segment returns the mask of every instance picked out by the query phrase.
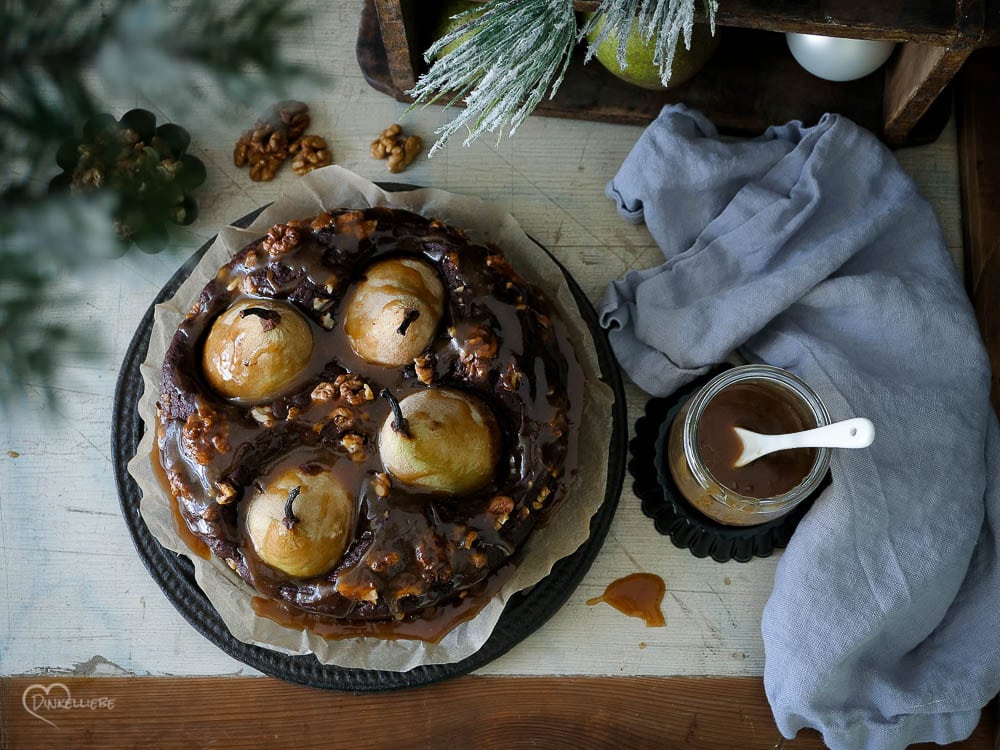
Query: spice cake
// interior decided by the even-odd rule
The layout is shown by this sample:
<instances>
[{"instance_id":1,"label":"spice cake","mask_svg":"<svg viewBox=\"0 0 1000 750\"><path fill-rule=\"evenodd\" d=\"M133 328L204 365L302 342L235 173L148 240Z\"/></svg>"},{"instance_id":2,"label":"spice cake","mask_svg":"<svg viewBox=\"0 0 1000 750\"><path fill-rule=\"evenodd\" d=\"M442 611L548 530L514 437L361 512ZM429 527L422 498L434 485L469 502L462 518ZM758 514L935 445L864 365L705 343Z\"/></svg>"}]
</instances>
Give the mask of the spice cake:
<instances>
[{"instance_id":1,"label":"spice cake","mask_svg":"<svg viewBox=\"0 0 1000 750\"><path fill-rule=\"evenodd\" d=\"M498 247L474 243L461 230L404 210L376 207L359 210L338 210L272 227L266 236L246 246L207 284L170 342L163 364L157 434L160 460L184 524L257 591L295 608L349 623L430 616L441 606L484 591L488 578L513 559L534 526L566 495L576 468L574 429L579 423L584 378L562 324L549 302L512 267Z\"/></svg>"}]
</instances>

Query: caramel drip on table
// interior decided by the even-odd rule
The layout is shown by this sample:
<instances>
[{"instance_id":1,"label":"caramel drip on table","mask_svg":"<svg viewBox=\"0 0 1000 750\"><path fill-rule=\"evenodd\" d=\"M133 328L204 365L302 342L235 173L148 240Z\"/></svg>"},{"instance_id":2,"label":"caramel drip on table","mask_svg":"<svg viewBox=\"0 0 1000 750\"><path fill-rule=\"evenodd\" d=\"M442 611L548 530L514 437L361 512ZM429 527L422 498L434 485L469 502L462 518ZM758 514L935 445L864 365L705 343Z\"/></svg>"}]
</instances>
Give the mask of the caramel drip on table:
<instances>
[{"instance_id":1,"label":"caramel drip on table","mask_svg":"<svg viewBox=\"0 0 1000 750\"><path fill-rule=\"evenodd\" d=\"M602 595L587 600L586 604L592 606L603 601L626 615L643 619L647 627L662 627L667 624L660 608L666 588L664 580L655 574L643 573L635 573L616 580L609 584Z\"/></svg>"}]
</instances>

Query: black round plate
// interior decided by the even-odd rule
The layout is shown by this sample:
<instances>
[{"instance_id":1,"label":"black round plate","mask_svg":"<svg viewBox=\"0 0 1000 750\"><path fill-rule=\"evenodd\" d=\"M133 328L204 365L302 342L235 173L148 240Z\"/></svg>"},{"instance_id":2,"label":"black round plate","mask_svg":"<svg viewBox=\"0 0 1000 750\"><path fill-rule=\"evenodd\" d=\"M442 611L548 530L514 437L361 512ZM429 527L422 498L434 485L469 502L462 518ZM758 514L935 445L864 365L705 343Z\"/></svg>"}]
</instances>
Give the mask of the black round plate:
<instances>
[{"instance_id":1,"label":"black round plate","mask_svg":"<svg viewBox=\"0 0 1000 750\"><path fill-rule=\"evenodd\" d=\"M586 296L565 268L560 265L583 317L592 332L604 380L614 391L613 420L605 498L590 522L590 537L575 553L559 561L548 576L533 587L512 597L487 642L475 653L459 662L421 666L405 672L354 669L322 664L311 654L292 656L242 642L233 637L203 591L195 583L191 561L161 546L151 533L140 515L141 491L126 468L136 452L145 428L136 408L144 389L139 367L146 358L155 305L170 298L212 244L210 239L167 282L147 311L128 348L118 378L113 409L112 453L117 485L125 521L146 568L174 606L192 626L229 655L261 672L281 679L315 687L360 692L378 691L422 685L475 670L500 656L537 629L562 606L589 569L604 539L618 503L625 470L627 443L626 405L621 375L605 335ZM264 207L233 223L246 228ZM410 189L406 186L382 184L383 189Z\"/></svg>"}]
</instances>

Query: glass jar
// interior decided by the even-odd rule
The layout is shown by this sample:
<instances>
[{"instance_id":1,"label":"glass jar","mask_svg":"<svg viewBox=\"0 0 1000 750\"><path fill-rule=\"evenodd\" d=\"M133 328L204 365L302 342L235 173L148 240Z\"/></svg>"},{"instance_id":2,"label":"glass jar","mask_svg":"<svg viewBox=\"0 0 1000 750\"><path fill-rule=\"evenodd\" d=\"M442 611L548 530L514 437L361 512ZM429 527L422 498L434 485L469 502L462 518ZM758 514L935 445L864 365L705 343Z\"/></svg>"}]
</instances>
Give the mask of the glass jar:
<instances>
[{"instance_id":1,"label":"glass jar","mask_svg":"<svg viewBox=\"0 0 1000 750\"><path fill-rule=\"evenodd\" d=\"M742 445L731 427L739 426L760 433L792 432L830 424L830 416L818 395L802 380L788 371L773 366L753 364L729 369L714 378L699 390L682 406L670 428L667 451L669 468L682 496L702 514L724 525L745 526L760 524L784 516L814 491L827 473L830 457L829 448L792 449L765 456L741 469L733 467ZM751 471L767 478L757 483L744 481Z\"/></svg>"}]
</instances>

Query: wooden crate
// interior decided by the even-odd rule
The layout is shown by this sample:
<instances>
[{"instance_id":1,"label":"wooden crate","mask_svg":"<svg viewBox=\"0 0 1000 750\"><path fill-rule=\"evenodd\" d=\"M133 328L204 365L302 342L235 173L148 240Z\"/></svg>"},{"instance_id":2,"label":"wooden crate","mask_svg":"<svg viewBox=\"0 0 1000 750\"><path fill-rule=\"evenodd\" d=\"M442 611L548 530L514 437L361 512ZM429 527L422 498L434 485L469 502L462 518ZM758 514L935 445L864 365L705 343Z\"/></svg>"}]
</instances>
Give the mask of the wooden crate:
<instances>
[{"instance_id":1,"label":"wooden crate","mask_svg":"<svg viewBox=\"0 0 1000 750\"><path fill-rule=\"evenodd\" d=\"M545 99L534 111L542 115L642 125L654 119L665 103L684 102L702 111L726 133L755 134L772 124L798 119L810 125L826 112L842 113L875 132L892 146L913 145L935 140L952 110L948 85L973 50L1000 41L998 0L720 0L717 20L720 48L704 69L691 81L667 92L649 91L619 81L594 60L585 66L580 48L555 99ZM365 0L357 47L358 62L371 86L404 102L413 101L406 94L426 67L421 54L432 42L430 27L440 14L441 0ZM886 66L861 80L843 83L823 81L800 68L788 51L783 32L791 31L867 39L890 39L901 43ZM596 1L574 3L579 10L594 10Z\"/></svg>"}]
</instances>

